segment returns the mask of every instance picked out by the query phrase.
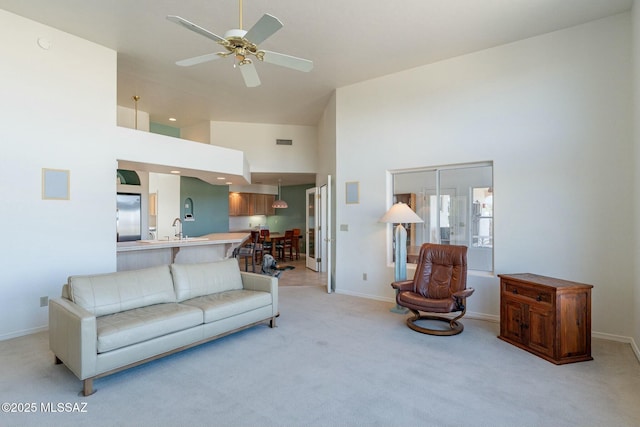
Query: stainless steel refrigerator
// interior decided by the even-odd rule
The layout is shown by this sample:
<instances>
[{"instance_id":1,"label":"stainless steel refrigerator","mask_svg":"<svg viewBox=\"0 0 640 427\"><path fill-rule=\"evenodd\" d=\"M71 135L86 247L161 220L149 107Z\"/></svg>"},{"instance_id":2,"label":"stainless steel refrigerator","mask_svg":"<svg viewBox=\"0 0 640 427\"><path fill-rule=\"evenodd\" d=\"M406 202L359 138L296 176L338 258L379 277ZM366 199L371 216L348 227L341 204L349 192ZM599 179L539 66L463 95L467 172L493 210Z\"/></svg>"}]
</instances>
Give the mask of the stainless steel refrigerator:
<instances>
[{"instance_id":1,"label":"stainless steel refrigerator","mask_svg":"<svg viewBox=\"0 0 640 427\"><path fill-rule=\"evenodd\" d=\"M117 193L117 209L116 213L117 235L117 241L120 242L141 240L141 194L125 193Z\"/></svg>"}]
</instances>

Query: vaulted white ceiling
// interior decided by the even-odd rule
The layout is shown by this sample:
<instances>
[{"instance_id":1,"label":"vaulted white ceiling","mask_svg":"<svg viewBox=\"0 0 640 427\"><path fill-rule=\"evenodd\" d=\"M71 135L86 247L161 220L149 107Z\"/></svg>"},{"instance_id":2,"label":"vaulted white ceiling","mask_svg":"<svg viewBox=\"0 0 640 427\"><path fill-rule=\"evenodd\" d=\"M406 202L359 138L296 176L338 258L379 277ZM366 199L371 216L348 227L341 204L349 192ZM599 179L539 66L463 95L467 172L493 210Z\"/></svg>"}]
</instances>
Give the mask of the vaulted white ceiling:
<instances>
[{"instance_id":1,"label":"vaulted white ceiling","mask_svg":"<svg viewBox=\"0 0 640 427\"><path fill-rule=\"evenodd\" d=\"M0 0L0 8L51 26L118 51L118 105L133 107L132 95L140 95L139 109L150 112L151 121L179 127L210 120L309 125L316 125L333 90L346 85L568 27L629 10L633 0L330 0L312 1L290 0L245 0L243 6L243 27L248 30L265 12L278 17L285 26L259 47L313 60L315 68L308 74L265 63L255 64L263 84L256 88L246 88L238 69L234 69L231 57L186 68L175 65L177 60L222 50L214 42L168 21L166 15L179 15L221 36L230 28L238 28L239 8L236 0ZM169 122L168 117L177 117L177 123Z\"/></svg>"}]
</instances>

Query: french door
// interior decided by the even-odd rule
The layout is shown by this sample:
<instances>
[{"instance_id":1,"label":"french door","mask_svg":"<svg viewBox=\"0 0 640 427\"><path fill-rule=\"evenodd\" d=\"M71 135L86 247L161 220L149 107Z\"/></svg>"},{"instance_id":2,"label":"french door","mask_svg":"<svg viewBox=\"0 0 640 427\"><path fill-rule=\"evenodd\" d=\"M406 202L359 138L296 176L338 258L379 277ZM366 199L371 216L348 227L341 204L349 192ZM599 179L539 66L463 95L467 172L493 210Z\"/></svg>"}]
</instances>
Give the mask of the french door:
<instances>
[{"instance_id":1,"label":"french door","mask_svg":"<svg viewBox=\"0 0 640 427\"><path fill-rule=\"evenodd\" d=\"M327 292L331 293L333 289L331 281L332 242L331 233L332 228L331 203L331 188L332 182L331 175L328 175L327 185L320 186L320 202L322 215L321 216L321 238L322 248L320 252L322 261L321 266L321 272L326 273L327 283Z\"/></svg>"},{"instance_id":2,"label":"french door","mask_svg":"<svg viewBox=\"0 0 640 427\"><path fill-rule=\"evenodd\" d=\"M307 236L306 243L306 267L315 271L321 271L327 273L327 292L332 293L331 276L331 259L332 255L331 248L331 175L328 175L327 184L320 187L314 187L306 190L306 232Z\"/></svg>"},{"instance_id":3,"label":"french door","mask_svg":"<svg viewBox=\"0 0 640 427\"><path fill-rule=\"evenodd\" d=\"M318 271L321 258L320 254L318 250L320 246L318 237L319 237L318 231L320 227L320 210L318 205L319 197L319 188L317 187L306 189L306 267L314 271Z\"/></svg>"}]
</instances>

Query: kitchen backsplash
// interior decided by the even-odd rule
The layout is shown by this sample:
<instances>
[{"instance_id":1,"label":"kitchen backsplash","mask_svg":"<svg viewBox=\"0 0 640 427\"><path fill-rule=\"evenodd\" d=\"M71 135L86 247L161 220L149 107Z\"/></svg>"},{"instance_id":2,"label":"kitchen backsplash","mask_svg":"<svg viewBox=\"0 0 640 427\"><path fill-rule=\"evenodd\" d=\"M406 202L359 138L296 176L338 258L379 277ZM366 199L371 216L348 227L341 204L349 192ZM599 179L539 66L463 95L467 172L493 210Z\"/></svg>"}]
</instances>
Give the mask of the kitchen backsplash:
<instances>
[{"instance_id":1,"label":"kitchen backsplash","mask_svg":"<svg viewBox=\"0 0 640 427\"><path fill-rule=\"evenodd\" d=\"M264 228L267 227L267 217L264 215L258 215L254 216L229 216L229 231L238 231L245 230L256 229L260 227Z\"/></svg>"}]
</instances>

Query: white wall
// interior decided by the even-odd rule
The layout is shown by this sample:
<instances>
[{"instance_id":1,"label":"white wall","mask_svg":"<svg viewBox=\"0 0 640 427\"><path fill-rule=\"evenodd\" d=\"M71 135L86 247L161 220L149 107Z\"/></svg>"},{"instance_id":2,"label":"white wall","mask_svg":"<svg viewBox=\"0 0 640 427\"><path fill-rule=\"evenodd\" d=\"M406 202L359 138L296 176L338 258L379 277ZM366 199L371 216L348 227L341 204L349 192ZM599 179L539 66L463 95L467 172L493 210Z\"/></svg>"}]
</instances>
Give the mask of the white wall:
<instances>
[{"instance_id":1,"label":"white wall","mask_svg":"<svg viewBox=\"0 0 640 427\"><path fill-rule=\"evenodd\" d=\"M3 117L2 138L4 149L0 158L0 210L3 220L2 238L6 243L1 251L3 277L0 281L0 340L44 329L48 322L47 308L39 307L40 296L57 297L69 274L110 272L116 270L116 171L119 160L177 166L192 170L219 171L242 176L246 167L244 156L240 151L191 142L116 126L116 71L117 57L116 52L43 25L0 10L0 39L12 41L0 44L0 88ZM42 200L41 168L70 170L70 201ZM36 44L39 37L51 39L51 49L45 51Z\"/></svg>"},{"instance_id":2,"label":"white wall","mask_svg":"<svg viewBox=\"0 0 640 427\"><path fill-rule=\"evenodd\" d=\"M318 159L316 181L316 186L321 186L327 184L328 176L332 177L330 190L333 197L331 199L331 218L336 219L336 153L336 127L337 123L336 98L334 91L325 109L323 115L318 125L318 145L316 154ZM335 290L336 252L336 221L332 219L330 230L331 260L331 270L329 273L331 278L332 286ZM323 271L326 271L325 266L322 266Z\"/></svg>"},{"instance_id":3,"label":"white wall","mask_svg":"<svg viewBox=\"0 0 640 427\"><path fill-rule=\"evenodd\" d=\"M336 282L339 292L392 300L392 269L386 264L387 226L377 221L389 206L386 170L494 160L495 218L495 273L530 272L593 284L593 331L629 337L634 333L628 317L633 310L633 239L629 229L633 222L633 174L631 78L631 30L629 13L338 89L337 94L337 224L348 224L349 231L337 234L337 260ZM499 313L498 278L471 275L469 285L477 291L468 301L469 312L496 317ZM344 182L360 181L360 204L344 205ZM368 273L369 281L362 280L362 272Z\"/></svg>"},{"instance_id":4,"label":"white wall","mask_svg":"<svg viewBox=\"0 0 640 427\"><path fill-rule=\"evenodd\" d=\"M168 174L149 173L149 193L157 193L157 224L156 235L158 239L163 239L168 236L172 238L176 234L176 230L172 225L175 218L180 218L180 210L181 206L180 193L180 176Z\"/></svg>"},{"instance_id":5,"label":"white wall","mask_svg":"<svg viewBox=\"0 0 640 427\"><path fill-rule=\"evenodd\" d=\"M640 171L637 169L640 164L640 57L640 5L635 1L632 9L633 29L633 54L634 62L633 67L634 83L634 114L633 118L634 128L634 142L635 154L634 158L635 166L635 187L633 192L635 204L634 222L635 230L635 240L636 244L634 250L633 260L640 260L640 196ZM634 342L633 344L636 355L640 360L640 262L634 262L635 268L634 298L633 299L635 308L631 323L634 327L633 334Z\"/></svg>"},{"instance_id":6,"label":"white wall","mask_svg":"<svg viewBox=\"0 0 640 427\"><path fill-rule=\"evenodd\" d=\"M233 148L244 152L251 167L251 172L307 173L316 173L317 128L313 126L302 126L250 123L224 122L211 122L211 144L216 146ZM276 139L293 139L293 146L276 145Z\"/></svg>"},{"instance_id":7,"label":"white wall","mask_svg":"<svg viewBox=\"0 0 640 427\"><path fill-rule=\"evenodd\" d=\"M129 128L136 129L136 112L135 108L130 108L121 106L117 106L117 125L120 126ZM146 112L138 109L137 114L137 130L147 131L148 133L150 127L149 124L149 114Z\"/></svg>"},{"instance_id":8,"label":"white wall","mask_svg":"<svg viewBox=\"0 0 640 427\"><path fill-rule=\"evenodd\" d=\"M105 271L115 269L115 224L116 162L114 157L108 155L110 148L109 129L116 124L116 53L112 51L0 10L0 39L12 41L0 44L0 77L3 111L3 141L6 145L0 161L0 210L4 216L3 240L12 243L2 248L3 278L0 282L0 337L45 327L47 323L47 308L39 308L39 296L58 296L69 272ZM70 170L70 201L41 200L41 167ZM42 50L36 42L39 37L47 37L53 42L50 50Z\"/></svg>"},{"instance_id":9,"label":"white wall","mask_svg":"<svg viewBox=\"0 0 640 427\"><path fill-rule=\"evenodd\" d=\"M193 141L198 142L209 144L211 139L210 130L210 124L207 120L207 122L197 123L199 124L180 128L180 134L181 138Z\"/></svg>"}]
</instances>

